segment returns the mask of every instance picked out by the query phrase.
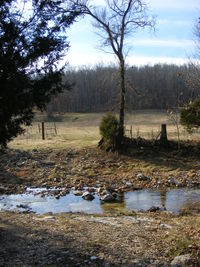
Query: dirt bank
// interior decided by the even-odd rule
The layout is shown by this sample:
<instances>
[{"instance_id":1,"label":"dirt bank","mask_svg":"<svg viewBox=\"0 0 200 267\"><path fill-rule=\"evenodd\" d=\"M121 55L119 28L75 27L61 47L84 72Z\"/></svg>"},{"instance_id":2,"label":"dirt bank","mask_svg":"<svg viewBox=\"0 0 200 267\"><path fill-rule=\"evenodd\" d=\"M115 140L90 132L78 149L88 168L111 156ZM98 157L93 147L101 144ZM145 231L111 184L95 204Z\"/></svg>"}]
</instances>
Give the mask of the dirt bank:
<instances>
[{"instance_id":1,"label":"dirt bank","mask_svg":"<svg viewBox=\"0 0 200 267\"><path fill-rule=\"evenodd\" d=\"M23 192L27 186L37 186L43 187L54 186L63 187L68 191L73 187L80 190L84 187L101 187L123 192L136 189L149 188L184 187L200 187L200 176L199 161L198 157L183 157L176 153L155 152L151 151L147 152L142 150L137 152L131 156L120 155L117 153L107 153L101 150L93 148L78 150L71 149L65 150L34 150L30 151L8 150L4 153L0 153L0 178L1 192L12 193Z\"/></svg>"}]
</instances>

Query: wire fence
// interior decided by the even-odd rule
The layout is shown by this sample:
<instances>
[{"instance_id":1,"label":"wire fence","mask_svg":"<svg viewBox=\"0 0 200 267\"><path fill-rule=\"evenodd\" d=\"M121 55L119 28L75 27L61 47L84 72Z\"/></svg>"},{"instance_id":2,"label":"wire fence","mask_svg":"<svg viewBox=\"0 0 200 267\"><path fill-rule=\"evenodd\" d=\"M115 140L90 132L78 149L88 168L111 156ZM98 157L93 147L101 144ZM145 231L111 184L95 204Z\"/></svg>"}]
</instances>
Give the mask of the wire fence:
<instances>
[{"instance_id":1,"label":"wire fence","mask_svg":"<svg viewBox=\"0 0 200 267\"><path fill-rule=\"evenodd\" d=\"M18 140L26 140L27 143L33 140L42 140L44 134L44 139L55 139L64 134L68 135L70 126L66 126L68 125L63 123L49 122L44 122L44 130L42 127L42 123L35 123L31 126L25 127L25 130L23 134L17 137ZM132 138L136 138L141 137L150 140L158 140L161 130L161 125L148 126L144 125L138 125L130 124L125 126L125 136ZM180 140L200 140L200 129L196 130L191 134L186 131L187 130L180 126ZM79 129L82 133L82 139L86 138L87 136L91 136L91 132L98 134L98 127L94 126L95 127L80 127ZM175 126L171 124L167 124L167 136L169 140L177 140L177 130ZM75 136L75 131L74 134Z\"/></svg>"}]
</instances>

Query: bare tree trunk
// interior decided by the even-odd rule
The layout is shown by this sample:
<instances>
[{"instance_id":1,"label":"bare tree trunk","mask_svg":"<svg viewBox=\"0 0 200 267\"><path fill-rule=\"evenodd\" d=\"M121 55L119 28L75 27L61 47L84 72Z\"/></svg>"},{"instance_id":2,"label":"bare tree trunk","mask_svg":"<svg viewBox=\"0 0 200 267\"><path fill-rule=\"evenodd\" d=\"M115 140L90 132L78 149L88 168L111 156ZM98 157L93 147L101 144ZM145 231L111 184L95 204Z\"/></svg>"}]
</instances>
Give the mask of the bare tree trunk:
<instances>
[{"instance_id":1,"label":"bare tree trunk","mask_svg":"<svg viewBox=\"0 0 200 267\"><path fill-rule=\"evenodd\" d=\"M119 134L118 138L119 145L121 144L124 134L124 119L125 101L125 69L124 58L120 59L120 104L119 121Z\"/></svg>"}]
</instances>

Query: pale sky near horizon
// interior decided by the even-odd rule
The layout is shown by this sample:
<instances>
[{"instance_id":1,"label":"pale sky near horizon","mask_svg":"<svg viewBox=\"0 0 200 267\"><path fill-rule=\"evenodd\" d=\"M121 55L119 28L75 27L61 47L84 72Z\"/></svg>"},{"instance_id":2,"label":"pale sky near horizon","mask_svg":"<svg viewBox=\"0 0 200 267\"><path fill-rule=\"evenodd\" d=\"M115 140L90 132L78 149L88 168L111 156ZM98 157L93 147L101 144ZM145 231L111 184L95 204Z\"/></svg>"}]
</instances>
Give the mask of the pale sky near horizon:
<instances>
[{"instance_id":1,"label":"pale sky near horizon","mask_svg":"<svg viewBox=\"0 0 200 267\"><path fill-rule=\"evenodd\" d=\"M148 0L149 13L156 16L156 29L155 33L140 29L130 38L128 43L131 49L127 58L127 64L139 66L143 65L152 65L158 63L167 63L182 64L187 63L189 59L194 57L195 53L195 41L194 28L200 16L200 0ZM108 64L117 62L115 56L101 51L97 48L99 44L99 37L94 33L98 30L91 26L91 19L87 18L84 18L73 24L68 31L68 39L71 46L67 55L67 59L70 66L93 66L97 64ZM105 1L101 0L91 0L91 3L98 3L99 5Z\"/></svg>"}]
</instances>

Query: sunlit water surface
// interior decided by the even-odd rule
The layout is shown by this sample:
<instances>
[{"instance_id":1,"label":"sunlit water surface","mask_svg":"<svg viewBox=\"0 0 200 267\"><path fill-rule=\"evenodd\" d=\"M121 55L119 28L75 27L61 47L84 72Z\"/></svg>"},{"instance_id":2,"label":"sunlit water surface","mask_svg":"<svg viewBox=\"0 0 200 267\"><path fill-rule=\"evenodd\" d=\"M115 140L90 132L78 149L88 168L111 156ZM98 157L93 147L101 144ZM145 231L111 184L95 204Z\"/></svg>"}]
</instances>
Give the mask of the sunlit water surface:
<instances>
[{"instance_id":1,"label":"sunlit water surface","mask_svg":"<svg viewBox=\"0 0 200 267\"><path fill-rule=\"evenodd\" d=\"M200 202L200 189L173 189L165 191L151 190L143 190L133 191L125 193L120 203L106 203L102 204L97 194L93 201L86 201L80 196L76 196L71 192L65 196L63 196L58 199L48 194L41 195L45 189L38 188L28 188L25 194L0 195L0 210L10 210L31 211L38 214L42 214L50 212L54 213L69 212L81 212L91 214L102 214L106 212L125 211L132 211L147 210L154 206L178 214L182 208L195 203Z\"/></svg>"}]
</instances>

